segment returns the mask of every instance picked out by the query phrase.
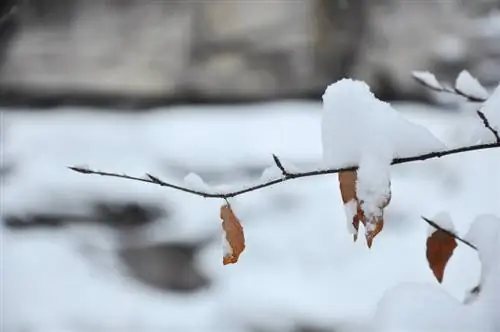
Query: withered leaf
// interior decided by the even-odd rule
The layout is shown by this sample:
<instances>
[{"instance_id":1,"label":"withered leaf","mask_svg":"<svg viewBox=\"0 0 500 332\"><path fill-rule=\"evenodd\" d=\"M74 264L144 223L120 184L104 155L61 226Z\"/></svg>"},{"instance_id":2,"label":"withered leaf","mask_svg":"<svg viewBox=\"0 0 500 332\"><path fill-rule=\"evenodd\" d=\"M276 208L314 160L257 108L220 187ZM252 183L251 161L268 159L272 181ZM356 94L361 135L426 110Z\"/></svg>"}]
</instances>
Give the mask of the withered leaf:
<instances>
[{"instance_id":1,"label":"withered leaf","mask_svg":"<svg viewBox=\"0 0 500 332\"><path fill-rule=\"evenodd\" d=\"M367 246L371 248L374 239L382 230L384 225L383 214L383 210L390 203L391 197L390 191L387 198L380 207L380 216L371 220L368 220L362 208L362 204L363 202L358 199L356 191L357 179L357 171L346 171L338 173L341 195L344 205L354 202L355 206L355 214L353 210L347 218L352 218L352 224L355 231L353 238L356 242L358 235L359 225L360 221L365 227L369 224L365 234L367 242Z\"/></svg>"},{"instance_id":2,"label":"withered leaf","mask_svg":"<svg viewBox=\"0 0 500 332\"><path fill-rule=\"evenodd\" d=\"M454 251L457 246L456 240L448 233L442 230L437 229L427 238L426 245L426 254L427 260L432 271L439 283L442 283L445 268Z\"/></svg>"},{"instance_id":3,"label":"withered leaf","mask_svg":"<svg viewBox=\"0 0 500 332\"><path fill-rule=\"evenodd\" d=\"M221 220L222 218L222 228L224 232L225 236L225 240L228 246L224 253L223 258L223 265L232 264L237 262L241 253L245 250L245 239L242 225L232 210L229 204L225 205L221 206L220 215Z\"/></svg>"}]
</instances>

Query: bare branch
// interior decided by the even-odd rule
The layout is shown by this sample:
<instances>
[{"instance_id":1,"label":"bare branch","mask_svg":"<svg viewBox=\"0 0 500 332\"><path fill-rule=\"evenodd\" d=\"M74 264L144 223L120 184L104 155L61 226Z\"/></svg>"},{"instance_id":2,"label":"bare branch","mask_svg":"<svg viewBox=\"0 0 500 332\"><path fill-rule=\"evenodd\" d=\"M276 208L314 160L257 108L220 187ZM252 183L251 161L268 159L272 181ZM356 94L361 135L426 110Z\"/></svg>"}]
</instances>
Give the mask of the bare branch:
<instances>
[{"instance_id":1,"label":"bare branch","mask_svg":"<svg viewBox=\"0 0 500 332\"><path fill-rule=\"evenodd\" d=\"M305 172L293 173L286 173L287 175L283 177L235 191L222 193L213 193L194 190L162 181L157 177L147 174L147 178L136 177L123 174L113 173L93 170L85 168L73 167L67 167L74 171L85 174L92 174L104 176L120 178L154 184L174 189L207 198L228 198L237 196L290 180L307 177L314 176L338 173L344 171L353 171L358 169L358 165L332 169L323 169ZM450 155L473 151L483 150L495 148L500 148L500 143L496 143L482 144L441 151L432 152L420 155L410 157L398 158L393 159L391 165L396 165L418 161L422 161L435 158L439 158Z\"/></svg>"},{"instance_id":2,"label":"bare branch","mask_svg":"<svg viewBox=\"0 0 500 332\"><path fill-rule=\"evenodd\" d=\"M291 174L287 172L280 160L274 153L273 155L273 159L276 165L282 172L283 176L287 177Z\"/></svg>"},{"instance_id":3,"label":"bare branch","mask_svg":"<svg viewBox=\"0 0 500 332\"><path fill-rule=\"evenodd\" d=\"M427 218L422 216L421 218L428 223L428 224L437 229L444 232L452 237L457 240L465 244L471 248L475 250L477 250L477 247L471 243L469 241L465 240L453 232L444 228L443 228L436 223L431 220Z\"/></svg>"},{"instance_id":4,"label":"bare branch","mask_svg":"<svg viewBox=\"0 0 500 332\"><path fill-rule=\"evenodd\" d=\"M481 119L482 120L485 127L492 132L496 139L496 143L500 143L500 136L498 132L491 126L487 118L483 112L479 110L477 112L478 115Z\"/></svg>"}]
</instances>

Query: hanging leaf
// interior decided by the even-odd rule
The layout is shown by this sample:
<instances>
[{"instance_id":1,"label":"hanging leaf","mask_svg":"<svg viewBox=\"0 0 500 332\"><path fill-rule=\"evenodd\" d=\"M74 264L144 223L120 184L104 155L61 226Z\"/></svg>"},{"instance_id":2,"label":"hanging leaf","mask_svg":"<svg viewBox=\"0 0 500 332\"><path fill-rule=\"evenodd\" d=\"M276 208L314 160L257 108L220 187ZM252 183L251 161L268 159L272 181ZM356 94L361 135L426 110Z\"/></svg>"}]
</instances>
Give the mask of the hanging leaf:
<instances>
[{"instance_id":1,"label":"hanging leaf","mask_svg":"<svg viewBox=\"0 0 500 332\"><path fill-rule=\"evenodd\" d=\"M223 263L224 265L233 264L237 262L241 253L245 250L245 239L242 225L232 210L229 204L221 206L220 217L222 220L222 226L224 237L224 246Z\"/></svg>"},{"instance_id":2,"label":"hanging leaf","mask_svg":"<svg viewBox=\"0 0 500 332\"><path fill-rule=\"evenodd\" d=\"M338 174L341 194L346 213L347 221L353 234L353 240L356 241L358 237L359 226L360 222L365 226L366 230L365 234L367 242L367 246L371 248L374 239L382 230L384 225L383 214L383 209L390 203L391 197L390 191L387 198L379 205L380 211L379 216L368 219L362 208L363 202L358 199L357 192L357 171L345 171Z\"/></svg>"},{"instance_id":3,"label":"hanging leaf","mask_svg":"<svg viewBox=\"0 0 500 332\"><path fill-rule=\"evenodd\" d=\"M454 251L457 246L457 243L454 237L447 232L439 229L437 229L427 238L426 245L426 254L427 260L432 271L439 283L442 283L443 278L444 274L445 268Z\"/></svg>"}]
</instances>

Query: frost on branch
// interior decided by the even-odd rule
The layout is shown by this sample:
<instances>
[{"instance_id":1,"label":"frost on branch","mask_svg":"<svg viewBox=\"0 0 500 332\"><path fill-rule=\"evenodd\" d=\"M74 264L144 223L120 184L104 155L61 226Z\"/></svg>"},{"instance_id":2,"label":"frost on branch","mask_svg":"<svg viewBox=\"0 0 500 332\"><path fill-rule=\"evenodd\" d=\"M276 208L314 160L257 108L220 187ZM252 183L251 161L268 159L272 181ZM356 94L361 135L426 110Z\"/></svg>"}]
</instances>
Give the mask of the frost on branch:
<instances>
[{"instance_id":1,"label":"frost on branch","mask_svg":"<svg viewBox=\"0 0 500 332\"><path fill-rule=\"evenodd\" d=\"M223 241L223 265L232 264L237 262L241 253L245 250L245 239L242 225L232 210L229 204L221 206L220 217L222 219Z\"/></svg>"},{"instance_id":2,"label":"frost on branch","mask_svg":"<svg viewBox=\"0 0 500 332\"><path fill-rule=\"evenodd\" d=\"M323 97L322 137L323 159L326 166L333 168L351 165L359 165L358 171L339 172L339 179L343 201L346 206L346 215L355 239L360 221L365 225L365 234L369 247L383 226L383 210L389 202L391 198L389 168L394 158L411 156L445 149L444 145L425 128L408 121L387 103L379 100L375 97L365 82L348 79L343 79L327 87Z\"/></svg>"}]
</instances>

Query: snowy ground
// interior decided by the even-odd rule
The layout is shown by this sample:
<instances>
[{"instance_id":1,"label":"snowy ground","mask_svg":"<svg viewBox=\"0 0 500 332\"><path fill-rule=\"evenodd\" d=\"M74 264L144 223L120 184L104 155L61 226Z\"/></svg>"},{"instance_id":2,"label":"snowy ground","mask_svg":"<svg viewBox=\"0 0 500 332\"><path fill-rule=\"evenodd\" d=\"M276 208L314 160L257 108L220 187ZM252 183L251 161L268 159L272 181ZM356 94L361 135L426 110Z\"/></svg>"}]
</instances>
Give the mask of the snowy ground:
<instances>
[{"instance_id":1,"label":"snowy ground","mask_svg":"<svg viewBox=\"0 0 500 332\"><path fill-rule=\"evenodd\" d=\"M363 240L353 243L346 226L336 175L295 180L235 198L232 203L245 228L248 246L237 265L222 267L220 243L215 243L202 254L198 262L217 283L208 291L188 296L158 294L121 276L111 253L116 243L112 233L103 229L75 227L63 230L18 232L2 229L1 262L2 302L2 332L185 331L202 332L285 331L297 323L335 328L339 331L368 330L378 302L386 291L400 283L417 282L436 284L425 258L426 224L420 219L421 215L432 217L441 210L450 212L459 232L465 232L475 215L482 213L500 214L500 151L489 150L398 166L391 168L393 197L386 216L387 225L368 251ZM63 167L69 165L82 165L141 176L145 171L179 183L184 175L169 170L168 165L180 165L189 170L230 170L248 166L264 168L272 164L271 152L302 167L312 167L321 159L320 104L278 103L257 106L213 108L206 107L188 108L137 115L108 114L70 109L46 113L9 112L2 114L3 160L16 163L16 174L2 185L1 213L47 212L63 208L82 213L93 199L126 199L153 201L175 207L173 222L157 225L150 232L150 241L162 241L177 237L196 237L219 232L219 201L205 199L151 185L73 173ZM460 300L478 282L480 265L476 253L466 246L459 245L447 268L442 288ZM437 136L448 142L457 142L461 137L452 131L470 119L414 105L397 105L409 119L425 125ZM80 255L80 248L84 244L102 248L102 263Z\"/></svg>"}]
</instances>

